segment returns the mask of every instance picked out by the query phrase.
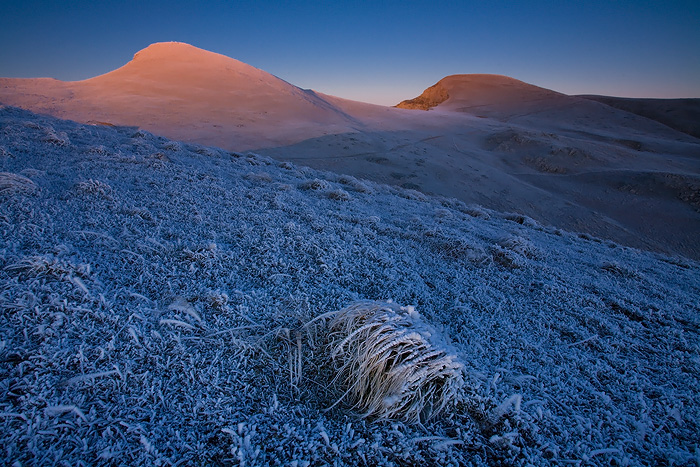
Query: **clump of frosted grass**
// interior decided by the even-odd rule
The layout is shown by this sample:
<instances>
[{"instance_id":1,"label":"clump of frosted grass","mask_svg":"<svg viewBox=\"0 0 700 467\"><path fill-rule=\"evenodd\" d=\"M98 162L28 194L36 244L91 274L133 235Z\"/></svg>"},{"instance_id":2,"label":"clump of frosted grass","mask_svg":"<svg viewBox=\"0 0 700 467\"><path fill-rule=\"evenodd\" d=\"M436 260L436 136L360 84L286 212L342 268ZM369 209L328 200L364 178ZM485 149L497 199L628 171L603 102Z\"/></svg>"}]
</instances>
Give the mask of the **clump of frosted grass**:
<instances>
[{"instance_id":1,"label":"clump of frosted grass","mask_svg":"<svg viewBox=\"0 0 700 467\"><path fill-rule=\"evenodd\" d=\"M527 258L536 258L539 254L537 248L528 240L522 237L514 235L509 235L499 240L499 246L505 249Z\"/></svg>"},{"instance_id":2,"label":"clump of frosted grass","mask_svg":"<svg viewBox=\"0 0 700 467\"><path fill-rule=\"evenodd\" d=\"M110 197L113 191L112 187L108 184L99 180L89 179L88 180L82 181L76 184L75 188L77 191L89 194L93 194L108 198Z\"/></svg>"},{"instance_id":3,"label":"clump of frosted grass","mask_svg":"<svg viewBox=\"0 0 700 467\"><path fill-rule=\"evenodd\" d=\"M334 190L328 191L326 194L329 199L331 199L339 201L347 201L351 199L349 193L344 190L340 189L336 189Z\"/></svg>"},{"instance_id":4,"label":"clump of frosted grass","mask_svg":"<svg viewBox=\"0 0 700 467\"><path fill-rule=\"evenodd\" d=\"M299 184L299 188L303 190L312 190L316 191L323 190L330 188L329 182L321 179L315 178L314 179L306 180Z\"/></svg>"},{"instance_id":5,"label":"clump of frosted grass","mask_svg":"<svg viewBox=\"0 0 700 467\"><path fill-rule=\"evenodd\" d=\"M355 178L349 175L342 175L338 178L338 182L347 186L358 192L365 193L372 193L372 188L366 183Z\"/></svg>"},{"instance_id":6,"label":"clump of frosted grass","mask_svg":"<svg viewBox=\"0 0 700 467\"><path fill-rule=\"evenodd\" d=\"M49 127L45 129L45 134L44 141L50 144L62 147L70 145L70 140L65 132L56 132L53 128Z\"/></svg>"},{"instance_id":7,"label":"clump of frosted grass","mask_svg":"<svg viewBox=\"0 0 700 467\"><path fill-rule=\"evenodd\" d=\"M340 382L346 391L336 404L347 398L354 408L362 412L363 418L392 419L413 423L430 420L440 413L451 403L457 400L464 383L463 374L464 366L435 329L423 320L412 306L402 307L389 302L358 302L341 310L324 316L329 316L329 352L337 370L336 382Z\"/></svg>"},{"instance_id":8,"label":"clump of frosted grass","mask_svg":"<svg viewBox=\"0 0 700 467\"><path fill-rule=\"evenodd\" d=\"M33 181L28 178L18 174L6 172L0 172L0 194L8 194L24 192L25 193L30 193L37 189L37 187Z\"/></svg>"}]
</instances>

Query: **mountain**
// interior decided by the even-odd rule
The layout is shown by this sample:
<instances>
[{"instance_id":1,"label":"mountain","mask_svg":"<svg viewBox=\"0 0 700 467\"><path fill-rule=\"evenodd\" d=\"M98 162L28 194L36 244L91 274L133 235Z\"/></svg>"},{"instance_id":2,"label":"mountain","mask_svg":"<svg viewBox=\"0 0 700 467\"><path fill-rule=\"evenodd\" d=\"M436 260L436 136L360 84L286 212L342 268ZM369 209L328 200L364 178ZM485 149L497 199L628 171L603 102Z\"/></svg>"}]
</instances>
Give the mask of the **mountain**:
<instances>
[{"instance_id":1,"label":"mountain","mask_svg":"<svg viewBox=\"0 0 700 467\"><path fill-rule=\"evenodd\" d=\"M331 132L351 131L359 124L312 91L300 89L270 74L234 59L181 43L170 42L154 44L137 53L131 61L119 69L97 77L77 82L65 82L49 79L0 79L0 102L86 123L96 122L118 125L133 125L166 136L241 150L267 145L287 144Z\"/></svg>"},{"instance_id":2,"label":"mountain","mask_svg":"<svg viewBox=\"0 0 700 467\"><path fill-rule=\"evenodd\" d=\"M418 97L400 102L396 107L406 109L445 111L463 113L485 118L492 118L512 123L561 125L562 128L584 125L587 129L596 128L600 130L610 126L603 120L612 120L616 128L670 135L667 131L639 116L647 117L675 129L693 135L687 129L700 127L700 99L682 99L672 100L608 98L601 96L570 96L537 86L506 76L490 74L460 74L446 77L427 89Z\"/></svg>"}]
</instances>

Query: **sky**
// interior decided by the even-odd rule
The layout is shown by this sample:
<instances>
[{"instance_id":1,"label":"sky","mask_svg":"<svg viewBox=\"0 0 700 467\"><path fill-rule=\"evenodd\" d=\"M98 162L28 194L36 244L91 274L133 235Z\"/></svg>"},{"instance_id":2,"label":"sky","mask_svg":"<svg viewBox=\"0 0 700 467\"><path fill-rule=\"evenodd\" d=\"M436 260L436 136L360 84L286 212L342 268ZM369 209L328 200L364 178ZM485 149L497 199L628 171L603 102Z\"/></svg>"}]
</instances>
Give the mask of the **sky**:
<instances>
[{"instance_id":1,"label":"sky","mask_svg":"<svg viewBox=\"0 0 700 467\"><path fill-rule=\"evenodd\" d=\"M74 0L69 2L30 0L12 1L0 0L0 77L50 77L63 80L82 80L108 72L128 63L136 52L155 42L179 41L229 56L273 74L297 86L345 98L389 106L414 97L447 75L462 73L497 73L568 94L599 94L626 97L700 97L700 3L696 1L616 1L504 1L494 0L472 1L340 1L160 1Z\"/></svg>"}]
</instances>

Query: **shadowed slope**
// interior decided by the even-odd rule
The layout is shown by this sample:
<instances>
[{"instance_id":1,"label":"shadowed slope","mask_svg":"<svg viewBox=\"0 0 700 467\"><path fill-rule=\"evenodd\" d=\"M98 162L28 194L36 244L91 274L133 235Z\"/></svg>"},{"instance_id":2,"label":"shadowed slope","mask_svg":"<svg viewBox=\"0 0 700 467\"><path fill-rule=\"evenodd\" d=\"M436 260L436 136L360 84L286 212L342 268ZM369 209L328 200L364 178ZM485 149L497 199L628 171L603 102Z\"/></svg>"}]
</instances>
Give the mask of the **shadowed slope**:
<instances>
[{"instance_id":1,"label":"shadowed slope","mask_svg":"<svg viewBox=\"0 0 700 467\"><path fill-rule=\"evenodd\" d=\"M386 124L380 129L366 118L368 129L361 133L325 136L277 149L261 149L262 153L316 167L476 203L495 209L522 213L545 223L610 239L633 246L700 257L700 243L696 240L700 217L697 202L700 184L697 140L654 121L583 98L565 95L499 75L456 75L447 77L428 89L418 98L404 102L386 114L385 122L403 120L403 127L389 128ZM348 108L341 100L326 98L341 108ZM429 113L412 110L425 108L433 108Z\"/></svg>"},{"instance_id":2,"label":"shadowed slope","mask_svg":"<svg viewBox=\"0 0 700 467\"><path fill-rule=\"evenodd\" d=\"M623 98L606 96L590 95L581 95L580 97L603 103L612 107L639 115L659 122L667 126L700 139L700 98L680 99Z\"/></svg>"}]
</instances>

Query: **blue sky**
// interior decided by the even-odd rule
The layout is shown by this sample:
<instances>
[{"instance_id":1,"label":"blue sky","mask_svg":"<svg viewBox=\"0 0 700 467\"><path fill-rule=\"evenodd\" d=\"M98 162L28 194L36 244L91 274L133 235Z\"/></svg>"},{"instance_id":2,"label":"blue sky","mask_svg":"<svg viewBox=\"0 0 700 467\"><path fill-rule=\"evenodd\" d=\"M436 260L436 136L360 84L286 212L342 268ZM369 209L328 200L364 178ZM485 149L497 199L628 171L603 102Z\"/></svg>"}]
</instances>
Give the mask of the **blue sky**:
<instances>
[{"instance_id":1,"label":"blue sky","mask_svg":"<svg viewBox=\"0 0 700 467\"><path fill-rule=\"evenodd\" d=\"M446 75L458 73L498 73L569 94L590 93L637 97L700 97L700 2L696 1L437 1L222 1L76 1L66 2L27 0L0 3L0 77L52 77L64 80L84 79L110 71L128 62L138 50L158 41L180 41L239 59L299 86L347 98L391 105L414 96Z\"/></svg>"}]
</instances>

